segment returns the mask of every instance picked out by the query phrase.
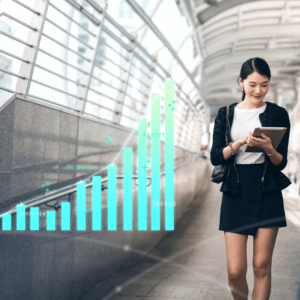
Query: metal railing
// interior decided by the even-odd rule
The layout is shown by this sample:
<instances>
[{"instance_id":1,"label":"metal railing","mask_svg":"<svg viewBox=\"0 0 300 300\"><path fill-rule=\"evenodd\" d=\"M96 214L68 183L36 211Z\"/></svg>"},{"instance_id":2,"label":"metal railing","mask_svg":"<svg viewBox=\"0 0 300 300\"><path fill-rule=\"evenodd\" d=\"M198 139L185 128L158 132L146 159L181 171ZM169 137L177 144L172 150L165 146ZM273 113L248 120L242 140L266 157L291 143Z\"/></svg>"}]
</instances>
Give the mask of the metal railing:
<instances>
[{"instance_id":1,"label":"metal railing","mask_svg":"<svg viewBox=\"0 0 300 300\"><path fill-rule=\"evenodd\" d=\"M88 28L79 21L49 0L44 1L40 0L39 8L43 2L44 11L32 8L17 0L11 0L16 4L33 13L32 23L28 24L7 13L1 13L0 18L5 17L27 28L29 32L27 40L21 39L2 31L0 33L10 40L23 44L25 48L23 57L19 57L11 53L0 49L1 53L21 61L20 75L4 69L0 70L10 76L18 77L15 90L0 85L1 90L27 96L80 112L98 119L106 119L86 104L94 105L104 110L115 112L112 123L127 127L122 122L123 117L137 121L123 114L123 107L128 107L139 116L144 112L135 109L135 105L128 105L124 103L127 96L132 103L136 102L146 106L149 102L149 91L156 78L161 82L160 86L164 86L164 79L163 74L167 77L172 77L171 73L158 62L158 55L149 53L147 49L137 41L138 34L130 33L107 13L108 2L103 8L92 0L84 0L83 2L94 10L93 14L75 0L65 0L69 8L77 11L81 19L89 24ZM206 113L201 113L196 110L195 99L191 99L189 94L181 87L188 78L196 90L200 100L206 108L206 103L201 96L201 92L197 83L168 41L137 3L132 0L126 0L133 10L171 53L186 75L186 79L182 82L175 82L177 102L182 101L186 104L193 117L185 120L185 115L175 111L175 120L178 119L188 131L192 128L201 128L207 117ZM37 58L40 53L47 56L60 64L64 70L71 68L77 71L78 81L70 78L65 74L61 74L41 63L37 63ZM68 53L72 53L83 60L83 66L67 61L49 49L45 49L40 45L42 40L47 39ZM33 75L36 67L70 84L76 84L77 89L62 88L54 85L53 83L35 79ZM46 24L53 27L58 31L67 36L68 41L74 39L80 46L82 51L76 50L66 43L61 42L57 37L44 30ZM78 27L78 35L71 32L56 21L49 13L50 7L52 12L56 12L61 17L65 17L70 24ZM47 96L32 91L32 82L39 88L46 88L61 94L61 100L47 99ZM101 47L110 50L125 61L122 65L101 52ZM201 134L194 137L192 147L194 152L200 148ZM180 137L181 148L191 149L190 141ZM109 108L102 104L107 99L114 100L116 106ZM112 80L116 80L117 84L111 84L101 79L104 73ZM104 63L119 69L119 74L104 68ZM98 95L97 102L90 100L89 91ZM92 81L96 81L101 87L101 92L93 87ZM107 93L107 89L113 89L117 93L114 97ZM134 79L139 81L139 88L130 81ZM67 105L70 99L75 102L73 106ZM132 94L134 90L139 93L139 97ZM122 51L117 50L113 45L118 45ZM33 24L40 24L39 29Z\"/></svg>"},{"instance_id":2,"label":"metal railing","mask_svg":"<svg viewBox=\"0 0 300 300\"><path fill-rule=\"evenodd\" d=\"M39 196L33 199L28 199L22 202L26 202L25 209L29 209L31 207L35 206L39 206L68 195L70 200L71 194L77 192L77 184L72 184L70 185L52 192L53 193L49 192L43 196ZM182 162L178 164L174 167L174 173L178 169L190 162L201 156L206 158L205 151L201 151L189 157L189 158ZM102 191L108 188L102 184L108 181L108 176L104 176L106 177L101 177L101 184L102 182L101 189ZM86 188L92 187L92 176L89 176L88 179L82 180L82 182L89 180L86 184ZM8 212L12 215L16 213L16 209L12 209ZM54 205L48 207L52 207L56 209L60 208L57 203ZM124 179L124 175L117 175L116 178L119 179ZM138 175L133 175L131 179L138 179ZM150 179L150 183L147 186L151 185L151 176L147 176L147 180ZM159 174L161 176L165 175L165 170ZM5 214L6 213L1 213L0 218Z\"/></svg>"}]
</instances>

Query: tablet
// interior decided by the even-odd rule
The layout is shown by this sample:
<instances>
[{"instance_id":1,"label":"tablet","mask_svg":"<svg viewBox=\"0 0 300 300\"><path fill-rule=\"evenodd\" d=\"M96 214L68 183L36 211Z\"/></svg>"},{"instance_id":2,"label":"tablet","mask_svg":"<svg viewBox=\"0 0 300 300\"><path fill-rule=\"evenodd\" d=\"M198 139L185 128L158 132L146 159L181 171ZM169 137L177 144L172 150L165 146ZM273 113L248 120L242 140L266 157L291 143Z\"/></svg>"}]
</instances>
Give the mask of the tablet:
<instances>
[{"instance_id":1,"label":"tablet","mask_svg":"<svg viewBox=\"0 0 300 300\"><path fill-rule=\"evenodd\" d=\"M278 149L277 148L287 129L286 127L258 127L254 129L253 136L255 136L259 138L263 138L260 136L262 132L263 133L269 137L272 141L272 142L274 149ZM264 152L264 149L255 146L251 146L247 145L245 152Z\"/></svg>"}]
</instances>

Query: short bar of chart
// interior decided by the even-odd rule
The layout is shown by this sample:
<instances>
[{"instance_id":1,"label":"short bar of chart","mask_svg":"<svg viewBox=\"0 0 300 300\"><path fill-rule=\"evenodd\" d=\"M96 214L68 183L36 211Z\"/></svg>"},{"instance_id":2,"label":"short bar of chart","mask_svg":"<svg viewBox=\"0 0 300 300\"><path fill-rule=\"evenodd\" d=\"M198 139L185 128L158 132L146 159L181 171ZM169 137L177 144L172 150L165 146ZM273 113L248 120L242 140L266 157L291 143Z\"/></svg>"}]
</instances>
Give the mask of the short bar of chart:
<instances>
[{"instance_id":1,"label":"short bar of chart","mask_svg":"<svg viewBox=\"0 0 300 300\"><path fill-rule=\"evenodd\" d=\"M54 211L47 211L46 218L47 225L46 226L47 230L51 230L51 231L55 230L55 222L56 212Z\"/></svg>"},{"instance_id":2,"label":"short bar of chart","mask_svg":"<svg viewBox=\"0 0 300 300\"><path fill-rule=\"evenodd\" d=\"M147 132L147 118L138 118L138 230L147 230L147 167L147 134L145 135L143 134Z\"/></svg>"},{"instance_id":3,"label":"short bar of chart","mask_svg":"<svg viewBox=\"0 0 300 300\"><path fill-rule=\"evenodd\" d=\"M86 230L86 183L84 182L81 182L77 183L77 230Z\"/></svg>"},{"instance_id":4,"label":"short bar of chart","mask_svg":"<svg viewBox=\"0 0 300 300\"><path fill-rule=\"evenodd\" d=\"M19 204L21 205L17 205L17 216L16 220L17 224L16 223L17 230L25 230L26 224L26 218L25 220L26 215L25 208L25 204Z\"/></svg>"},{"instance_id":5,"label":"short bar of chart","mask_svg":"<svg viewBox=\"0 0 300 300\"><path fill-rule=\"evenodd\" d=\"M117 168L116 164L110 165L112 164L108 165L108 230L117 230L117 196L116 192L117 184L116 178L117 172Z\"/></svg>"},{"instance_id":6,"label":"short bar of chart","mask_svg":"<svg viewBox=\"0 0 300 300\"><path fill-rule=\"evenodd\" d=\"M3 214L2 221L2 230L11 230L11 214L5 214L4 216Z\"/></svg>"},{"instance_id":7,"label":"short bar of chart","mask_svg":"<svg viewBox=\"0 0 300 300\"><path fill-rule=\"evenodd\" d=\"M158 203L160 204L160 134L160 93L152 93L151 96L151 230L160 230L160 205L157 205Z\"/></svg>"},{"instance_id":8,"label":"short bar of chart","mask_svg":"<svg viewBox=\"0 0 300 300\"><path fill-rule=\"evenodd\" d=\"M61 205L61 230L70 230L70 203L68 202L62 202Z\"/></svg>"},{"instance_id":9,"label":"short bar of chart","mask_svg":"<svg viewBox=\"0 0 300 300\"><path fill-rule=\"evenodd\" d=\"M165 206L165 230L174 230L174 109L171 108L171 104L173 107L174 95L174 80L166 80L165 85L165 203L168 203Z\"/></svg>"},{"instance_id":10,"label":"short bar of chart","mask_svg":"<svg viewBox=\"0 0 300 300\"><path fill-rule=\"evenodd\" d=\"M92 230L101 230L101 176L93 176L92 179L92 184L93 182L92 189Z\"/></svg>"},{"instance_id":11,"label":"short bar of chart","mask_svg":"<svg viewBox=\"0 0 300 300\"><path fill-rule=\"evenodd\" d=\"M132 230L132 176L132 148L125 148L124 146L123 153L123 172L124 176L123 183L123 230Z\"/></svg>"},{"instance_id":12,"label":"short bar of chart","mask_svg":"<svg viewBox=\"0 0 300 300\"><path fill-rule=\"evenodd\" d=\"M39 230L39 208L37 207L31 207L30 210L30 230Z\"/></svg>"}]
</instances>

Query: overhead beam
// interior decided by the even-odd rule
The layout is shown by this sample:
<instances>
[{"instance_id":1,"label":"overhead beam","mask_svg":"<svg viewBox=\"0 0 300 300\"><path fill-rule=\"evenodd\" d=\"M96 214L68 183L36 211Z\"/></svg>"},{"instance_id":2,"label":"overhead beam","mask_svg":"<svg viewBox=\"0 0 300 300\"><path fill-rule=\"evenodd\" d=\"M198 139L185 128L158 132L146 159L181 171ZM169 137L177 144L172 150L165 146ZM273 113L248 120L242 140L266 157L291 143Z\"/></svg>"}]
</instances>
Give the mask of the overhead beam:
<instances>
[{"instance_id":1,"label":"overhead beam","mask_svg":"<svg viewBox=\"0 0 300 300\"><path fill-rule=\"evenodd\" d=\"M224 79L224 74L226 74L226 78L228 78L237 77L239 73L240 67L236 68L231 68L223 72L217 72L217 74L213 72L209 74L205 74L203 78L203 81L209 81L210 79L214 79L214 81L219 81L223 79ZM277 76L281 77L283 76L287 76L287 79L290 79L289 75L285 74L281 74L280 72L296 71L300 71L300 70L299 66L284 66L284 65L280 67L274 67L270 66L272 78ZM300 76L300 74L298 75L295 76Z\"/></svg>"},{"instance_id":2,"label":"overhead beam","mask_svg":"<svg viewBox=\"0 0 300 300\"><path fill-rule=\"evenodd\" d=\"M219 2L217 7L209 7L198 13L197 16L198 19L200 24L203 24L220 14L234 7L253 2L261 2L261 0L226 0ZM289 0L291 1L300 2L297 0ZM274 0L264 0L266 1L270 1L274 2Z\"/></svg>"},{"instance_id":3,"label":"overhead beam","mask_svg":"<svg viewBox=\"0 0 300 300\"><path fill-rule=\"evenodd\" d=\"M208 41L204 41L207 54L209 55L221 49L225 46L234 42L238 40L247 40L263 38L280 37L288 37L295 38L295 37L299 38L300 36L299 24L282 24L278 25L272 25L256 27L255 26L239 30L240 31L231 31L223 33L219 35Z\"/></svg>"},{"instance_id":4,"label":"overhead beam","mask_svg":"<svg viewBox=\"0 0 300 300\"><path fill-rule=\"evenodd\" d=\"M241 51L233 53L226 53L223 55L219 56L215 59L213 59L206 63L204 60L203 65L203 78L208 73L214 72L215 70L219 69L226 64L235 63L240 62L241 64L245 61L252 57L260 57L264 59L268 62L273 61L278 61L295 58L299 58L299 49L261 49L254 52L253 50Z\"/></svg>"}]
</instances>

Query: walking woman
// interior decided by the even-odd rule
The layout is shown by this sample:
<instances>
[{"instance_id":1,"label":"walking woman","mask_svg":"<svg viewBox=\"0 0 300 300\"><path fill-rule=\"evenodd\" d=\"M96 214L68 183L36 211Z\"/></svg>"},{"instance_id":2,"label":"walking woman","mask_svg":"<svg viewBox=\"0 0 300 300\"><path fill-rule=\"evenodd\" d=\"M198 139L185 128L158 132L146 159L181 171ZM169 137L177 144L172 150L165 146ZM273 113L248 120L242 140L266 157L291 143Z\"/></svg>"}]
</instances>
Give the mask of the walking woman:
<instances>
[{"instance_id":1,"label":"walking woman","mask_svg":"<svg viewBox=\"0 0 300 300\"><path fill-rule=\"evenodd\" d=\"M228 178L222 183L220 191L223 192L220 214L219 230L224 231L227 259L228 281L231 292L235 300L243 300L248 299L248 287L246 279L247 265L247 240L249 235L253 236L253 259L254 285L252 300L266 300L270 298L271 288L271 267L273 250L279 228L287 226L281 189L282 190L291 184L290 180L281 172L287 165L287 154L290 131L290 122L287 110L274 103L263 100L269 90L271 75L269 66L265 60L256 57L248 60L243 63L238 80L242 93L242 101L238 103L232 103L229 107L228 121L226 118L226 106L220 108L215 120L211 153L211 163L215 166L228 162L231 166ZM261 138L256 138L252 134L256 127L286 127L287 129L279 145L275 150L269 137L262 134ZM247 145L262 148L263 152L244 152ZM227 136L228 145L227 147L225 135Z\"/></svg>"}]
</instances>

